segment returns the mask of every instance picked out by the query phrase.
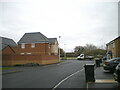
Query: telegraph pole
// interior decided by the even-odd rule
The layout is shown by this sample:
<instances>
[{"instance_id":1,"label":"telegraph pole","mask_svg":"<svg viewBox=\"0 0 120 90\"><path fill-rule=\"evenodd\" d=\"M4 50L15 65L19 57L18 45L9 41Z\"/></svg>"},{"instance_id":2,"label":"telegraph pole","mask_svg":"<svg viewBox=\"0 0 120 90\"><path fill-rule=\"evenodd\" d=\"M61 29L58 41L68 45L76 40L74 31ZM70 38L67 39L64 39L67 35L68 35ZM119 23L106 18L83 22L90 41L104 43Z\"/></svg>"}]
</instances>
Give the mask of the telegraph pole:
<instances>
[{"instance_id":1,"label":"telegraph pole","mask_svg":"<svg viewBox=\"0 0 120 90\"><path fill-rule=\"evenodd\" d=\"M59 63L60 61L60 40L61 36L59 36Z\"/></svg>"}]
</instances>

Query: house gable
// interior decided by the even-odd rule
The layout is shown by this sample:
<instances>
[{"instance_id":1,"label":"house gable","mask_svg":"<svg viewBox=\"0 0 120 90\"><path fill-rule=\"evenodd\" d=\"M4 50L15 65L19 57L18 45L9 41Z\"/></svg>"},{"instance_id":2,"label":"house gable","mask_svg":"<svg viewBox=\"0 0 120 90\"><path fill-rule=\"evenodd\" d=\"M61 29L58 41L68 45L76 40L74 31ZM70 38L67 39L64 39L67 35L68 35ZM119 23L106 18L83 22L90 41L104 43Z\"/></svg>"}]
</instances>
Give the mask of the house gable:
<instances>
[{"instance_id":1,"label":"house gable","mask_svg":"<svg viewBox=\"0 0 120 90\"><path fill-rule=\"evenodd\" d=\"M107 53L108 57L112 57L110 58L116 57L120 57L120 36L118 37L106 44L107 48Z\"/></svg>"},{"instance_id":2,"label":"house gable","mask_svg":"<svg viewBox=\"0 0 120 90\"><path fill-rule=\"evenodd\" d=\"M26 43L24 44L33 43L49 43L49 42L48 38L41 33L39 32L36 32L32 33L25 33L21 39L19 40L18 44L19 44Z\"/></svg>"},{"instance_id":3,"label":"house gable","mask_svg":"<svg viewBox=\"0 0 120 90\"><path fill-rule=\"evenodd\" d=\"M7 45L4 49L3 48L1 53L4 55L10 55L15 54L15 52L14 47L12 47L8 45L8 47Z\"/></svg>"},{"instance_id":4,"label":"house gable","mask_svg":"<svg viewBox=\"0 0 120 90\"><path fill-rule=\"evenodd\" d=\"M49 43L49 39L45 36L39 32L34 32L32 33L25 33L21 39L19 40L18 45L18 50L19 54L40 54L38 55L49 54L50 52Z\"/></svg>"},{"instance_id":5,"label":"house gable","mask_svg":"<svg viewBox=\"0 0 120 90\"><path fill-rule=\"evenodd\" d=\"M10 38L0 37L1 42L0 43L0 53L5 54L11 54L15 53L15 49L17 48L17 44L11 39Z\"/></svg>"}]
</instances>

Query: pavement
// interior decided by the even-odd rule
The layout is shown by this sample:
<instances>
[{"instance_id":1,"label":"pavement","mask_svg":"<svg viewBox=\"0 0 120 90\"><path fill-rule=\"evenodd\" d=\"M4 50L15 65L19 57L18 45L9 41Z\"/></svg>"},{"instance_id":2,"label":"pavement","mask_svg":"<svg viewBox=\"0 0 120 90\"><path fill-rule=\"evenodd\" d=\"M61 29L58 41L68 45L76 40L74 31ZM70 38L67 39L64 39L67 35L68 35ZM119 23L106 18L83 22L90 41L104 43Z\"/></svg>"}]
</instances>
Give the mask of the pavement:
<instances>
[{"instance_id":1,"label":"pavement","mask_svg":"<svg viewBox=\"0 0 120 90\"><path fill-rule=\"evenodd\" d=\"M118 90L116 89L120 90L119 83L118 82L114 80L114 77L112 73L108 72L104 72L103 68L101 67L97 67L95 70L95 82L93 83L88 82L87 84L87 88L108 88Z\"/></svg>"},{"instance_id":2,"label":"pavement","mask_svg":"<svg viewBox=\"0 0 120 90\"><path fill-rule=\"evenodd\" d=\"M94 69L95 75L95 82L85 82L85 71L86 70L82 69L81 70L77 72L72 75L69 76L60 82L56 89L59 88L77 88L75 89L82 88L86 88L87 90L95 88L102 89L100 88L104 89L115 90L120 90L120 86L118 82L115 81L112 73L108 72L104 72L102 67L95 67L95 71ZM15 68L13 67L12 69L8 70L3 70L3 76L4 74L8 74L8 75L13 73L17 73L26 72L30 70L31 72L31 70L35 70L35 66L34 68L32 67L15 67ZM47 67L49 68L51 67L54 68L57 64L53 65L50 65L50 67L49 66L49 65L39 67L38 68L42 70L47 70L46 66ZM64 62L63 65L66 65L66 63L70 64L70 62ZM57 71L56 75L58 73ZM71 64L72 66L72 63Z\"/></svg>"},{"instance_id":3,"label":"pavement","mask_svg":"<svg viewBox=\"0 0 120 90\"><path fill-rule=\"evenodd\" d=\"M87 90L91 89L95 90L93 89L98 89L102 90L100 89L113 90L120 90L120 85L116 80L115 82L113 74L109 72L105 72L102 67L95 67L94 74L95 72L94 76L95 74L95 82L85 82L85 71L84 70L73 76L60 85L58 88L64 88L62 87L67 88L82 88L80 89L86 88Z\"/></svg>"}]
</instances>

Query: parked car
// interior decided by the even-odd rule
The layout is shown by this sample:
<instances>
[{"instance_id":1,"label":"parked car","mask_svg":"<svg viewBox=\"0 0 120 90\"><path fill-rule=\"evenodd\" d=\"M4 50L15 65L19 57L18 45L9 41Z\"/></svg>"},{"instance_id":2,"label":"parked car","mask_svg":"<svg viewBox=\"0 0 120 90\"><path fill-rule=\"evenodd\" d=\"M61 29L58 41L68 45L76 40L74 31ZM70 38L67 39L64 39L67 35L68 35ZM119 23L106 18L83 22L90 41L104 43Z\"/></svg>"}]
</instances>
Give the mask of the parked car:
<instances>
[{"instance_id":1,"label":"parked car","mask_svg":"<svg viewBox=\"0 0 120 90\"><path fill-rule=\"evenodd\" d=\"M81 54L76 58L79 60L89 59L90 60L94 58L94 56L87 56L83 54Z\"/></svg>"},{"instance_id":2,"label":"parked car","mask_svg":"<svg viewBox=\"0 0 120 90\"><path fill-rule=\"evenodd\" d=\"M103 69L105 70L109 70L110 72L114 72L116 67L120 62L120 57L116 57L118 58L109 59L111 60L106 60L103 64Z\"/></svg>"},{"instance_id":3,"label":"parked car","mask_svg":"<svg viewBox=\"0 0 120 90\"><path fill-rule=\"evenodd\" d=\"M79 60L83 60L84 58L84 54L79 54L81 55L76 58Z\"/></svg>"},{"instance_id":4,"label":"parked car","mask_svg":"<svg viewBox=\"0 0 120 90\"><path fill-rule=\"evenodd\" d=\"M103 60L107 60L107 57L106 56L101 59Z\"/></svg>"},{"instance_id":5,"label":"parked car","mask_svg":"<svg viewBox=\"0 0 120 90\"><path fill-rule=\"evenodd\" d=\"M120 84L120 62L116 67L114 74L114 76L115 80L119 82Z\"/></svg>"}]
</instances>

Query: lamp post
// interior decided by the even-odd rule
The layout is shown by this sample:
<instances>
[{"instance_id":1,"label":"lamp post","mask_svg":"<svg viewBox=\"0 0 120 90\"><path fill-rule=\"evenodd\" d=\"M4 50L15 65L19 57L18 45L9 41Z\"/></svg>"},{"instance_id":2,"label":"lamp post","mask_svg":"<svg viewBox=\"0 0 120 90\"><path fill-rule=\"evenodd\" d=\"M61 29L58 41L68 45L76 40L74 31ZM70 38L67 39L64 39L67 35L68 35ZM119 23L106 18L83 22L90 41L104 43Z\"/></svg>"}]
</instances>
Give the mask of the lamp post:
<instances>
[{"instance_id":1,"label":"lamp post","mask_svg":"<svg viewBox=\"0 0 120 90\"><path fill-rule=\"evenodd\" d=\"M59 36L59 63L60 61L60 40L61 36Z\"/></svg>"}]
</instances>

